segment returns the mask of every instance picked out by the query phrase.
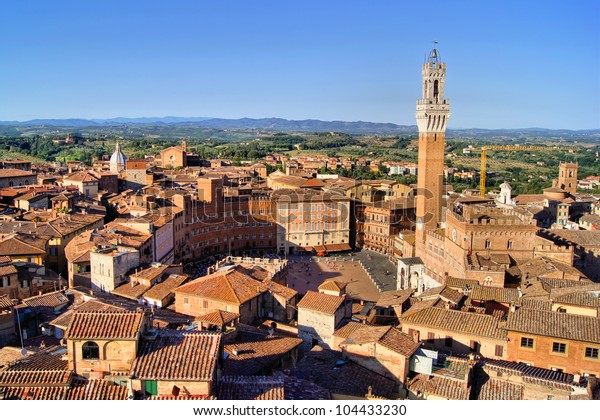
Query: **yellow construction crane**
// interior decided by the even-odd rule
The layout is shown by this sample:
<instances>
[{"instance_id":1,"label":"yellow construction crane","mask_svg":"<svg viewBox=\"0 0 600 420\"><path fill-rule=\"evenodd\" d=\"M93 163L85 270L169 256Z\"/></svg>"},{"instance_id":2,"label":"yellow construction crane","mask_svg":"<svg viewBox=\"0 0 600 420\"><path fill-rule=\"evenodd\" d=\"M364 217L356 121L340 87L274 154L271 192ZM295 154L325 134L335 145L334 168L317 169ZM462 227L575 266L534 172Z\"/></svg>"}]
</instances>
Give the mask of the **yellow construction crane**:
<instances>
[{"instance_id":1,"label":"yellow construction crane","mask_svg":"<svg viewBox=\"0 0 600 420\"><path fill-rule=\"evenodd\" d=\"M486 181L487 159L487 151L490 150L495 151L499 150L508 151L524 151L547 150L557 150L566 149L565 147L555 146L532 146L510 145L491 145L487 146L481 146L481 159L480 182L480 197L484 198L486 194Z\"/></svg>"}]
</instances>

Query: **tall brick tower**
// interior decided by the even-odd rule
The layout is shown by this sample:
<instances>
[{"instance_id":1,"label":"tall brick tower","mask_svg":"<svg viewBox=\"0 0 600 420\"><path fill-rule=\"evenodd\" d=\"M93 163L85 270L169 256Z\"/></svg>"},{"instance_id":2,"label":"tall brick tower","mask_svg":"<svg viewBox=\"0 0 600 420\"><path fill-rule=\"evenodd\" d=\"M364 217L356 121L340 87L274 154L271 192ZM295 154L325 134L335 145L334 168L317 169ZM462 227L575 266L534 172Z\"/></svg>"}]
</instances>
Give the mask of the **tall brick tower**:
<instances>
[{"instance_id":1,"label":"tall brick tower","mask_svg":"<svg viewBox=\"0 0 600 420\"><path fill-rule=\"evenodd\" d=\"M418 247L425 239L426 230L435 229L441 220L444 173L444 156L445 134L448 120L450 116L449 105L449 100L444 98L444 93L446 70L446 64L441 62L438 51L434 47L422 68L422 79L423 83L422 98L417 101L416 116L419 133L418 158L418 185L416 214L417 220L416 238Z\"/></svg>"},{"instance_id":2,"label":"tall brick tower","mask_svg":"<svg viewBox=\"0 0 600 420\"><path fill-rule=\"evenodd\" d=\"M578 163L564 163L562 162L560 163L558 179L554 185L562 189L563 189L573 195L576 193L577 186L578 170Z\"/></svg>"}]
</instances>

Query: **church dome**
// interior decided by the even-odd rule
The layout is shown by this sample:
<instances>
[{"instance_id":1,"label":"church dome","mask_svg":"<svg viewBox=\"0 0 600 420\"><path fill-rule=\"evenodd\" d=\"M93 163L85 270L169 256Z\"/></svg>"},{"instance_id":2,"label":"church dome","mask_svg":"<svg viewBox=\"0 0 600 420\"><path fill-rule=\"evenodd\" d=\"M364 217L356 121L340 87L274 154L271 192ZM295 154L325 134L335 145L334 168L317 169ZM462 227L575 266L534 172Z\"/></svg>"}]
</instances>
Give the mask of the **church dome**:
<instances>
[{"instance_id":1,"label":"church dome","mask_svg":"<svg viewBox=\"0 0 600 420\"><path fill-rule=\"evenodd\" d=\"M119 172L125 169L125 165L127 158L121 150L119 143L116 143L115 151L112 155L110 159L110 168L111 172Z\"/></svg>"}]
</instances>

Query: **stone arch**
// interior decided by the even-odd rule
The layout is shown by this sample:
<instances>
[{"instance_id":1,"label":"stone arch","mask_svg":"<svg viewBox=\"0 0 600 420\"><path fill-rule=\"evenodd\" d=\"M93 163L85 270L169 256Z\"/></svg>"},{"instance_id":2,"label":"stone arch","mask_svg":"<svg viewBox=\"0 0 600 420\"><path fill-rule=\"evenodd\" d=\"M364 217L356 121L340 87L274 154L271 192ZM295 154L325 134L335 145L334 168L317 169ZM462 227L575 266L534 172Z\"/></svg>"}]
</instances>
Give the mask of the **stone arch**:
<instances>
[{"instance_id":1,"label":"stone arch","mask_svg":"<svg viewBox=\"0 0 600 420\"><path fill-rule=\"evenodd\" d=\"M119 342L115 341L110 341L104 345L104 351L105 359L110 360L121 360L122 358L122 348Z\"/></svg>"}]
</instances>

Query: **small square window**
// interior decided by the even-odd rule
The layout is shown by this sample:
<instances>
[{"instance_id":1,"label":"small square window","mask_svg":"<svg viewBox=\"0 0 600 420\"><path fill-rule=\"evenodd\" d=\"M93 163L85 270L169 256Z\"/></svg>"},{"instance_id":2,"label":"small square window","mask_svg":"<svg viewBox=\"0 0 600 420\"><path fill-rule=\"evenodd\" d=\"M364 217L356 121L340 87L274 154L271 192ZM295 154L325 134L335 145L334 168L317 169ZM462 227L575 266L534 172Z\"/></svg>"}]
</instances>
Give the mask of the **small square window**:
<instances>
[{"instance_id":1,"label":"small square window","mask_svg":"<svg viewBox=\"0 0 600 420\"><path fill-rule=\"evenodd\" d=\"M552 352L555 353L559 353L563 354L566 353L566 344L564 343L555 342L553 343Z\"/></svg>"},{"instance_id":2,"label":"small square window","mask_svg":"<svg viewBox=\"0 0 600 420\"><path fill-rule=\"evenodd\" d=\"M599 349L597 348L593 348L587 347L585 350L585 357L588 358L598 359L599 357Z\"/></svg>"},{"instance_id":3,"label":"small square window","mask_svg":"<svg viewBox=\"0 0 600 420\"><path fill-rule=\"evenodd\" d=\"M533 348L534 346L534 340L533 338L523 337L521 339L521 347L526 348Z\"/></svg>"}]
</instances>

